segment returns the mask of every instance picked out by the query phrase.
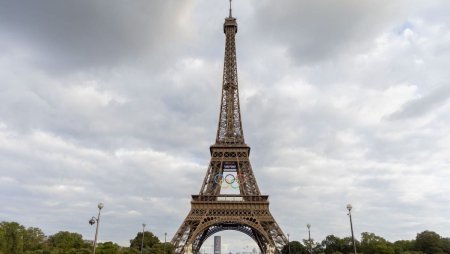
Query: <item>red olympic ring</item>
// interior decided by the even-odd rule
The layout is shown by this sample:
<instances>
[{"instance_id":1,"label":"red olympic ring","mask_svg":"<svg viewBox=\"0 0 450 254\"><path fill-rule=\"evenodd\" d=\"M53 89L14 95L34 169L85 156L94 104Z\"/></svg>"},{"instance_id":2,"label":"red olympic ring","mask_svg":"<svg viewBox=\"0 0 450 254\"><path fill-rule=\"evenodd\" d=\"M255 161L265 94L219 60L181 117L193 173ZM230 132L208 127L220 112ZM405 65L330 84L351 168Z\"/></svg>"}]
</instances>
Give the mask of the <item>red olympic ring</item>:
<instances>
[{"instance_id":1,"label":"red olympic ring","mask_svg":"<svg viewBox=\"0 0 450 254\"><path fill-rule=\"evenodd\" d=\"M221 188L226 189L230 188L230 187L234 189L238 189L241 183L244 183L246 179L244 176L244 174L240 173L235 176L232 174L228 174L224 176L224 175L220 173L214 176L214 182L221 185ZM235 183L237 183L237 185L232 185Z\"/></svg>"}]
</instances>

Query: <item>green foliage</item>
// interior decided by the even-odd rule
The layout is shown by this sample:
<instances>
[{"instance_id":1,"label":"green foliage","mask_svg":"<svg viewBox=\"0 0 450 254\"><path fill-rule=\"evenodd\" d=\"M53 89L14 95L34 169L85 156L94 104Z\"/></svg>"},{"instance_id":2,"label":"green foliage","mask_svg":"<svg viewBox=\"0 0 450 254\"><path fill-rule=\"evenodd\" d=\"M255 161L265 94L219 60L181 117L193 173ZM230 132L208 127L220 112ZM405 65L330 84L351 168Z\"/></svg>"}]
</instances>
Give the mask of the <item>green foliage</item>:
<instances>
[{"instance_id":1,"label":"green foliage","mask_svg":"<svg viewBox=\"0 0 450 254\"><path fill-rule=\"evenodd\" d=\"M16 222L6 222L4 221L0 223L0 254L92 254L92 244L88 244L84 242L80 234L65 231L61 231L47 238L44 234L41 229L33 227L26 228ZM357 253L369 254L450 254L450 238L443 238L437 233L430 231L425 231L418 233L415 240L402 240L391 243L383 238L372 233L365 232L361 234L361 242L355 240ZM289 243L290 249L290 254L309 254L309 247L311 243L313 254L353 254L353 242L351 237L340 238L333 235L328 235L320 244L313 241L303 240L303 244L297 241L292 241ZM130 247L122 247L112 242L98 243L96 251L97 254L140 254L141 243L142 239L142 232L139 232L134 239L130 240ZM174 250L174 246L170 243L162 244L153 233L146 231L144 234L144 247L142 251L143 254L171 254ZM289 254L289 248L286 244L282 250L282 254Z\"/></svg>"},{"instance_id":2,"label":"green foliage","mask_svg":"<svg viewBox=\"0 0 450 254\"><path fill-rule=\"evenodd\" d=\"M120 246L112 242L104 242L106 243L102 243L98 244L97 248L96 249L96 253L101 254L118 254L120 249Z\"/></svg>"},{"instance_id":3,"label":"green foliage","mask_svg":"<svg viewBox=\"0 0 450 254\"><path fill-rule=\"evenodd\" d=\"M144 233L143 246L144 250L146 250L150 249L156 244L160 243L159 239L152 233L148 231L145 231ZM142 238L142 232L139 232L134 239L130 240L130 248L141 250Z\"/></svg>"},{"instance_id":4,"label":"green foliage","mask_svg":"<svg viewBox=\"0 0 450 254\"><path fill-rule=\"evenodd\" d=\"M341 238L338 237L333 235L329 235L323 240L321 244L322 250L323 253L328 254L338 254L345 253L345 254L354 252L353 241L351 237L347 237ZM360 242L355 239L356 248L359 253L360 249Z\"/></svg>"},{"instance_id":5,"label":"green foliage","mask_svg":"<svg viewBox=\"0 0 450 254\"><path fill-rule=\"evenodd\" d=\"M0 246L3 253L14 254L19 254L23 253L24 248L24 240L23 242L25 231L25 227L16 222L0 222L0 236L1 242Z\"/></svg>"},{"instance_id":6,"label":"green foliage","mask_svg":"<svg viewBox=\"0 0 450 254\"><path fill-rule=\"evenodd\" d=\"M316 242L314 242L314 239L310 238L312 239L303 239L303 246L304 246L307 253L311 253L310 252L313 254L318 253L323 253L324 251L322 245Z\"/></svg>"},{"instance_id":7,"label":"green foliage","mask_svg":"<svg viewBox=\"0 0 450 254\"><path fill-rule=\"evenodd\" d=\"M333 235L328 235L321 243L322 246L324 250L323 250L325 254L331 254L338 253L342 253L342 252L344 248L344 243L342 239Z\"/></svg>"},{"instance_id":8,"label":"green foliage","mask_svg":"<svg viewBox=\"0 0 450 254\"><path fill-rule=\"evenodd\" d=\"M167 242L164 248L164 243L156 243L150 248L144 249L144 253L149 254L171 254L174 249L174 247L172 244L168 243Z\"/></svg>"},{"instance_id":9,"label":"green foliage","mask_svg":"<svg viewBox=\"0 0 450 254\"><path fill-rule=\"evenodd\" d=\"M450 253L450 238L443 238L441 239L442 243L443 249L445 253Z\"/></svg>"},{"instance_id":10,"label":"green foliage","mask_svg":"<svg viewBox=\"0 0 450 254\"><path fill-rule=\"evenodd\" d=\"M282 254L289 254L289 248L290 250L290 254L307 254L308 252L304 245L297 241L293 241L289 242L289 245L285 245L282 249Z\"/></svg>"},{"instance_id":11,"label":"green foliage","mask_svg":"<svg viewBox=\"0 0 450 254\"><path fill-rule=\"evenodd\" d=\"M42 249L43 246L45 241L45 235L40 228L30 227L26 229L24 236L24 249L25 251L29 251L31 253L30 251L36 251Z\"/></svg>"},{"instance_id":12,"label":"green foliage","mask_svg":"<svg viewBox=\"0 0 450 254\"><path fill-rule=\"evenodd\" d=\"M140 254L140 251L139 250L127 247L123 247L119 250L119 254Z\"/></svg>"},{"instance_id":13,"label":"green foliage","mask_svg":"<svg viewBox=\"0 0 450 254\"><path fill-rule=\"evenodd\" d=\"M342 239L343 243L343 246L342 253L354 253L353 239L349 236L350 237L345 237ZM361 246L360 242L356 239L355 238L355 242L357 253L360 253L361 251L360 245Z\"/></svg>"},{"instance_id":14,"label":"green foliage","mask_svg":"<svg viewBox=\"0 0 450 254\"><path fill-rule=\"evenodd\" d=\"M10 253L41 254L42 251L38 252L43 247L45 240L45 236L43 232L38 228L32 227L25 229L25 227L15 222L0 222L0 253Z\"/></svg>"},{"instance_id":15,"label":"green foliage","mask_svg":"<svg viewBox=\"0 0 450 254\"><path fill-rule=\"evenodd\" d=\"M80 249L85 246L81 234L68 232L69 231L61 231L49 237L48 241L50 246L55 248L63 252L68 252L68 253L72 252L72 249Z\"/></svg>"},{"instance_id":16,"label":"green foliage","mask_svg":"<svg viewBox=\"0 0 450 254\"><path fill-rule=\"evenodd\" d=\"M161 243L159 239L152 233L145 230L144 235L143 254L169 254L173 253L174 247L171 243ZM139 232L134 239L130 240L130 251L133 250L139 251L141 250L142 238L142 232ZM136 252L126 252L132 254ZM141 252L137 252L135 253L139 253Z\"/></svg>"},{"instance_id":17,"label":"green foliage","mask_svg":"<svg viewBox=\"0 0 450 254\"><path fill-rule=\"evenodd\" d=\"M415 242L414 240L400 240L393 243L393 246L395 254L401 254L409 252L414 250Z\"/></svg>"},{"instance_id":18,"label":"green foliage","mask_svg":"<svg viewBox=\"0 0 450 254\"><path fill-rule=\"evenodd\" d=\"M365 232L360 235L362 235L361 240L361 251L365 254L395 254L393 246L387 241L383 238L372 233Z\"/></svg>"},{"instance_id":19,"label":"green foliage","mask_svg":"<svg viewBox=\"0 0 450 254\"><path fill-rule=\"evenodd\" d=\"M439 234L436 233L432 231L425 231L416 235L416 242L415 246L416 250L422 251L423 253L428 254L438 254L445 253L444 250L444 241Z\"/></svg>"}]
</instances>

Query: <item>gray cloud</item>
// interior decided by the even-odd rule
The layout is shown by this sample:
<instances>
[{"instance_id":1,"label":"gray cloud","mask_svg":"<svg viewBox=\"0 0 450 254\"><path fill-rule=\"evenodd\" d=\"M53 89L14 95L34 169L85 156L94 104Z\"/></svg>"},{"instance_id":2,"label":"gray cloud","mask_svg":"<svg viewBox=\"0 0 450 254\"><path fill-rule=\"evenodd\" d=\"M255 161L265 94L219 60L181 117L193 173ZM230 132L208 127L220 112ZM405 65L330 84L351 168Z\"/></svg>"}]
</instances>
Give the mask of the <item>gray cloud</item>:
<instances>
[{"instance_id":1,"label":"gray cloud","mask_svg":"<svg viewBox=\"0 0 450 254\"><path fill-rule=\"evenodd\" d=\"M446 85L439 88L420 98L414 99L408 102L398 111L389 116L389 119L398 119L405 118L418 117L430 112L434 112L439 106L445 105L446 101L450 98L450 86Z\"/></svg>"},{"instance_id":2,"label":"gray cloud","mask_svg":"<svg viewBox=\"0 0 450 254\"><path fill-rule=\"evenodd\" d=\"M190 194L198 193L209 159L208 146L214 141L219 104L224 41L222 26L227 4L208 1L102 2L72 2L1 2L0 15L0 171L0 218L7 220L16 220L28 226L40 226L48 235L63 229L77 231L90 239L93 233L87 222L99 201L105 202L101 239L127 244L145 221L159 237L165 232L172 236L188 211ZM251 161L261 190L270 196L271 210L285 232L297 240L307 237L306 223L313 224L313 239L320 240L328 234L349 235L345 204L354 203L356 233L371 231L393 240L413 238L418 231L429 229L448 237L448 194L449 106L447 89L450 39L448 17L442 14L443 2L414 5L403 2L321 2L284 1L274 5L267 1L235 2L235 12L240 26L237 41L242 114L246 141L252 148ZM241 235L227 234L224 241L239 240L238 250L254 244L240 239Z\"/></svg>"},{"instance_id":3,"label":"gray cloud","mask_svg":"<svg viewBox=\"0 0 450 254\"><path fill-rule=\"evenodd\" d=\"M404 16L406 4L401 1L373 1L369 2L353 1L298 1L292 0L275 6L269 1L264 1L256 6L254 25L260 38L286 47L290 56L297 62L306 64L327 61L335 57L351 52L358 52L366 50L371 46L373 39L390 26Z\"/></svg>"},{"instance_id":4,"label":"gray cloud","mask_svg":"<svg viewBox=\"0 0 450 254\"><path fill-rule=\"evenodd\" d=\"M70 2L48 1L10 1L3 2L0 13L3 32L11 38L10 42L13 46L23 48L31 48L35 57L35 66L45 66L48 71L78 71L88 68L111 67L145 60L149 58L156 58L157 62L164 63L167 57L172 51L172 46L178 42L177 38L183 38L183 28L182 21L183 15L189 15L189 0L182 3L174 1L135 1L131 2L115 1L84 1Z\"/></svg>"}]
</instances>

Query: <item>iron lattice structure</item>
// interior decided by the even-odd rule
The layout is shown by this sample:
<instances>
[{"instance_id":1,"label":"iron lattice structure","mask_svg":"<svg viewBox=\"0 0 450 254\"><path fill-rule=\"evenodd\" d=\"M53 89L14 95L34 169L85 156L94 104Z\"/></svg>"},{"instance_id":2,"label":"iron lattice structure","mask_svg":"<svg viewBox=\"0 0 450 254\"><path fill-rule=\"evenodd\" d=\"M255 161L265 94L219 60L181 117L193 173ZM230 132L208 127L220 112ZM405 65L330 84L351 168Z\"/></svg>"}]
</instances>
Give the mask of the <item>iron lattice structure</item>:
<instances>
[{"instance_id":1,"label":"iron lattice structure","mask_svg":"<svg viewBox=\"0 0 450 254\"><path fill-rule=\"evenodd\" d=\"M280 253L283 246L287 243L287 239L271 214L269 208L268 196L261 194L251 167L249 159L250 147L245 144L240 111L237 70L235 36L237 32L237 24L236 19L232 17L230 7L230 16L225 19L224 30L226 38L221 103L216 141L210 148L211 158L209 166L200 191L199 195L192 195L191 210L171 241L175 245L175 254L183 254L198 253L204 241L213 234L225 230L234 230L239 231L251 237L258 245L262 253ZM234 174L233 183L238 184L239 194L221 194L222 184L228 174Z\"/></svg>"}]
</instances>

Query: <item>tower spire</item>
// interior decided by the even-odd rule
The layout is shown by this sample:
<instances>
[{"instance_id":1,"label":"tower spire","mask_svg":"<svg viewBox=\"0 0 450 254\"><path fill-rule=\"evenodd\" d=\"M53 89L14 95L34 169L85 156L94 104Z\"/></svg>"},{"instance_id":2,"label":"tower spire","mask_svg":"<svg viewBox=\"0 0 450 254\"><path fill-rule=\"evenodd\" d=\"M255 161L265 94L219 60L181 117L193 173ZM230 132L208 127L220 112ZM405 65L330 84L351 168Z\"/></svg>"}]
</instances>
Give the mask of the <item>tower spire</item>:
<instances>
[{"instance_id":1,"label":"tower spire","mask_svg":"<svg viewBox=\"0 0 450 254\"><path fill-rule=\"evenodd\" d=\"M242 127L239 100L238 85L235 36L237 32L237 25L236 18L232 17L231 0L230 1L229 17L225 18L224 31L226 37L223 75L222 94L219 121L216 140L216 145L245 145Z\"/></svg>"}]
</instances>

